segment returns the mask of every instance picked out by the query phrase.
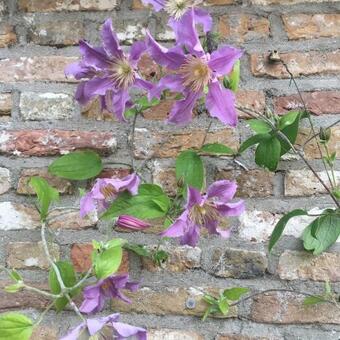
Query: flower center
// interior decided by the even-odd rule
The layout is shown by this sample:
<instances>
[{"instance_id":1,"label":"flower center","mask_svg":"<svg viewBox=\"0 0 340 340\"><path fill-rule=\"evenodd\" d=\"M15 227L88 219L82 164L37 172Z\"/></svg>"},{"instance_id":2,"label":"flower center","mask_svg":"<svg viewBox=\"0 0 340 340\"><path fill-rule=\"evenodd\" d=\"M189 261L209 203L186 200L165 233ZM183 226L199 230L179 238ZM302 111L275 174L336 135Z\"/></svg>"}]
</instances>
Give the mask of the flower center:
<instances>
[{"instance_id":1,"label":"flower center","mask_svg":"<svg viewBox=\"0 0 340 340\"><path fill-rule=\"evenodd\" d=\"M103 195L106 200L110 199L115 197L117 193L117 191L113 186L109 184L109 185L101 187L100 190L100 191Z\"/></svg>"},{"instance_id":2,"label":"flower center","mask_svg":"<svg viewBox=\"0 0 340 340\"><path fill-rule=\"evenodd\" d=\"M190 219L196 224L201 225L201 226L205 224L209 221L218 220L220 216L218 211L217 210L214 205L207 203L206 203L202 206L198 205L194 205L190 210L189 215Z\"/></svg>"},{"instance_id":3,"label":"flower center","mask_svg":"<svg viewBox=\"0 0 340 340\"><path fill-rule=\"evenodd\" d=\"M210 82L212 72L207 64L200 58L193 56L188 56L186 60L180 68L179 73L181 74L183 81L183 85L190 88L194 92L199 92L203 90L206 85Z\"/></svg>"},{"instance_id":4,"label":"flower center","mask_svg":"<svg viewBox=\"0 0 340 340\"><path fill-rule=\"evenodd\" d=\"M165 11L172 17L177 20L179 20L186 12L189 8L198 4L202 2L202 0L167 0L165 4Z\"/></svg>"},{"instance_id":5,"label":"flower center","mask_svg":"<svg viewBox=\"0 0 340 340\"><path fill-rule=\"evenodd\" d=\"M121 58L123 59L115 59L111 64L110 71L110 75L116 86L120 88L126 89L133 84L133 83L135 79L135 74L134 70L129 63L125 58Z\"/></svg>"}]
</instances>

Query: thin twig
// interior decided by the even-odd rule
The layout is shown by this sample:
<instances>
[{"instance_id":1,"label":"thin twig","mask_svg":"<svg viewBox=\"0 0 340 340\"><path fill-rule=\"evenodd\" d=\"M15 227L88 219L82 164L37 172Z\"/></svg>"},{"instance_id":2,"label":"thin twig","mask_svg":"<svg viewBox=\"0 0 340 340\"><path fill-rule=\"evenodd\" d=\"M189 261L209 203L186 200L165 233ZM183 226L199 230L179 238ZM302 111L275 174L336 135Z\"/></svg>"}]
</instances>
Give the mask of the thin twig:
<instances>
[{"instance_id":1,"label":"thin twig","mask_svg":"<svg viewBox=\"0 0 340 340\"><path fill-rule=\"evenodd\" d=\"M294 76L292 72L290 70L287 64L281 59L280 61L285 68L287 72L290 76L291 80L294 84L295 87L297 91L305 112L308 113L309 111L306 104L304 100L301 92L298 86ZM328 171L325 160L324 161L323 155L320 144L317 138L316 137L316 142L321 159L327 175L330 184L332 183L331 178ZM313 122L310 116L310 114L307 114L307 118L311 127L311 128L313 135L316 135L316 133Z\"/></svg>"},{"instance_id":2,"label":"thin twig","mask_svg":"<svg viewBox=\"0 0 340 340\"><path fill-rule=\"evenodd\" d=\"M42 321L47 312L54 306L55 302L54 300L53 302L48 305L44 311L40 314L39 318L35 323L35 327L39 325Z\"/></svg>"},{"instance_id":3,"label":"thin twig","mask_svg":"<svg viewBox=\"0 0 340 340\"><path fill-rule=\"evenodd\" d=\"M240 110L256 118L260 117L261 118L267 122L272 128L275 132L277 136L278 136L282 139L290 146L294 153L298 155L304 162L318 180L322 185L336 204L338 208L340 208L340 204L329 188L310 164L299 150L295 148L295 147L290 141L285 134L284 134L280 131L276 129L276 127L272 122L272 121L265 116L263 114L253 110L239 107L236 107Z\"/></svg>"},{"instance_id":4,"label":"thin twig","mask_svg":"<svg viewBox=\"0 0 340 340\"><path fill-rule=\"evenodd\" d=\"M24 282L22 287L26 290L34 292L47 297L51 299L55 299L59 298L63 296L62 294L52 294L47 292L43 290L41 290L35 287L27 285Z\"/></svg>"},{"instance_id":5,"label":"thin twig","mask_svg":"<svg viewBox=\"0 0 340 340\"><path fill-rule=\"evenodd\" d=\"M302 148L303 150L307 144L312 140L320 135L320 132L318 132L313 135L303 143ZM340 119L336 121L328 126L324 128L326 130L331 128L335 126L340 123Z\"/></svg>"},{"instance_id":6,"label":"thin twig","mask_svg":"<svg viewBox=\"0 0 340 340\"><path fill-rule=\"evenodd\" d=\"M208 127L206 128L205 132L200 148L201 149L205 143L209 132L212 125L212 119L209 123Z\"/></svg>"},{"instance_id":7,"label":"thin twig","mask_svg":"<svg viewBox=\"0 0 340 340\"><path fill-rule=\"evenodd\" d=\"M75 284L74 286L70 287L70 289L72 292L75 288L76 289L82 285L90 276L92 272L93 268L93 266L90 267L90 268L82 279Z\"/></svg>"},{"instance_id":8,"label":"thin twig","mask_svg":"<svg viewBox=\"0 0 340 340\"><path fill-rule=\"evenodd\" d=\"M135 134L136 124L137 118L139 114L137 112L133 118L132 126L130 135L129 136L128 144L130 145L130 149L131 165L132 169L134 169L134 152Z\"/></svg>"}]
</instances>

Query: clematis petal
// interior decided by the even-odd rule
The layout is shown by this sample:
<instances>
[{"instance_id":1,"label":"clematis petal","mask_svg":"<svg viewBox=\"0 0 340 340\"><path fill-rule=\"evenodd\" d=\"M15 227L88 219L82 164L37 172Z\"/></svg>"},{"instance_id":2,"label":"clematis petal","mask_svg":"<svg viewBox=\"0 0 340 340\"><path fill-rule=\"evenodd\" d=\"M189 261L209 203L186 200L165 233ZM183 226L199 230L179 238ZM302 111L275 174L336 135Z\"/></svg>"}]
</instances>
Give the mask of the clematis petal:
<instances>
[{"instance_id":1,"label":"clematis petal","mask_svg":"<svg viewBox=\"0 0 340 340\"><path fill-rule=\"evenodd\" d=\"M78 80L84 78L89 78L93 76L95 69L81 62L76 62L78 63L73 63L67 66L64 71L66 76L72 76L76 79Z\"/></svg>"},{"instance_id":2,"label":"clematis petal","mask_svg":"<svg viewBox=\"0 0 340 340\"><path fill-rule=\"evenodd\" d=\"M179 93L183 92L184 88L184 87L182 83L183 82L182 78L178 75L171 74L173 75L168 75L160 79L160 80L157 85L151 90L150 95L151 98L156 98L160 99L160 97L162 93L165 89L168 89L173 92L179 92Z\"/></svg>"},{"instance_id":3,"label":"clematis petal","mask_svg":"<svg viewBox=\"0 0 340 340\"><path fill-rule=\"evenodd\" d=\"M92 66L97 68L100 69L104 69L108 67L110 62L107 56L103 50L96 48L94 48L84 41L80 41L79 44L80 51L83 56L83 62L87 64L88 66Z\"/></svg>"},{"instance_id":4,"label":"clematis petal","mask_svg":"<svg viewBox=\"0 0 340 340\"><path fill-rule=\"evenodd\" d=\"M202 92L188 92L188 93L185 98L177 101L176 102L173 106L170 112L169 116L167 120L167 123L182 125L188 124L192 119L193 112L192 112L197 100L202 96Z\"/></svg>"},{"instance_id":5,"label":"clematis petal","mask_svg":"<svg viewBox=\"0 0 340 340\"><path fill-rule=\"evenodd\" d=\"M154 10L157 12L164 8L165 4L165 0L142 0L142 3L145 5L149 5L149 4L153 6Z\"/></svg>"},{"instance_id":6,"label":"clematis petal","mask_svg":"<svg viewBox=\"0 0 340 340\"><path fill-rule=\"evenodd\" d=\"M142 54L146 51L147 47L145 41L137 41L133 43L130 49L129 56L129 63L133 66L135 67L137 64Z\"/></svg>"},{"instance_id":7,"label":"clematis petal","mask_svg":"<svg viewBox=\"0 0 340 340\"><path fill-rule=\"evenodd\" d=\"M180 242L181 245L188 245L192 247L195 247L197 244L199 240L200 235L200 231L199 226L195 225L197 224L192 224L188 229L186 233L181 237Z\"/></svg>"},{"instance_id":8,"label":"clematis petal","mask_svg":"<svg viewBox=\"0 0 340 340\"><path fill-rule=\"evenodd\" d=\"M209 234L215 235L219 235L224 238L229 238L231 234L231 228L226 229L222 229L218 228L218 221L216 220L211 220L206 222L205 226L208 230Z\"/></svg>"},{"instance_id":9,"label":"clematis petal","mask_svg":"<svg viewBox=\"0 0 340 340\"><path fill-rule=\"evenodd\" d=\"M187 226L189 222L188 217L189 212L186 209L176 220L170 227L161 233L160 234L161 236L172 237L179 237L184 235L187 228Z\"/></svg>"},{"instance_id":10,"label":"clematis petal","mask_svg":"<svg viewBox=\"0 0 340 340\"><path fill-rule=\"evenodd\" d=\"M119 322L111 322L112 327L115 329L118 334L119 338L117 339L123 339L128 338L134 336L133 338L139 340L147 340L147 332L145 329L127 324Z\"/></svg>"},{"instance_id":11,"label":"clematis petal","mask_svg":"<svg viewBox=\"0 0 340 340\"><path fill-rule=\"evenodd\" d=\"M215 72L217 76L221 76L229 74L232 70L234 64L237 60L241 58L243 52L239 49L228 46L223 46L217 50L212 53L208 64L211 70Z\"/></svg>"},{"instance_id":12,"label":"clematis petal","mask_svg":"<svg viewBox=\"0 0 340 340\"><path fill-rule=\"evenodd\" d=\"M111 19L107 19L104 23L102 27L101 36L103 42L103 46L107 54L111 55L111 56L116 58L120 58L123 56L123 52L121 48L120 47L118 38L116 34L113 30L112 24L112 20Z\"/></svg>"},{"instance_id":13,"label":"clematis petal","mask_svg":"<svg viewBox=\"0 0 340 340\"><path fill-rule=\"evenodd\" d=\"M236 192L237 188L237 184L233 181L223 180L219 180L221 181L216 181L212 184L209 187L207 191L207 198L210 198L215 197L220 201L227 202L231 200L234 196Z\"/></svg>"},{"instance_id":14,"label":"clematis petal","mask_svg":"<svg viewBox=\"0 0 340 340\"><path fill-rule=\"evenodd\" d=\"M232 126L237 126L237 115L234 104L235 100L235 97L232 91L221 87L220 83L216 80L209 84L209 91L206 97L206 106L211 116L217 118L224 124Z\"/></svg>"},{"instance_id":15,"label":"clematis petal","mask_svg":"<svg viewBox=\"0 0 340 340\"><path fill-rule=\"evenodd\" d=\"M189 186L187 190L187 200L186 209L190 209L192 206L196 205L200 205L202 202L203 198L199 190L195 188Z\"/></svg>"},{"instance_id":16,"label":"clematis petal","mask_svg":"<svg viewBox=\"0 0 340 340\"><path fill-rule=\"evenodd\" d=\"M204 32L206 33L212 30L213 21L212 18L208 12L199 8L194 8L194 13L195 23L198 24L202 25L203 29Z\"/></svg>"},{"instance_id":17,"label":"clematis petal","mask_svg":"<svg viewBox=\"0 0 340 340\"><path fill-rule=\"evenodd\" d=\"M191 54L198 56L203 56L204 52L203 48L200 42L198 34L196 30L195 23L195 19L194 10L192 9L186 12L179 21L174 18L170 18L168 24L173 30L176 38L176 43L179 45L184 46L188 49Z\"/></svg>"},{"instance_id":18,"label":"clematis petal","mask_svg":"<svg viewBox=\"0 0 340 340\"><path fill-rule=\"evenodd\" d=\"M235 203L220 204L216 204L216 208L221 215L224 216L238 216L242 214L245 210L245 204L243 200L241 200Z\"/></svg>"},{"instance_id":19,"label":"clematis petal","mask_svg":"<svg viewBox=\"0 0 340 340\"><path fill-rule=\"evenodd\" d=\"M87 98L91 98L98 95L105 95L108 90L112 89L113 85L112 81L110 78L106 77L107 78L94 78L86 82L83 91L85 97Z\"/></svg>"},{"instance_id":20,"label":"clematis petal","mask_svg":"<svg viewBox=\"0 0 340 340\"><path fill-rule=\"evenodd\" d=\"M125 111L130 98L129 94L127 90L119 89L115 91L114 91L108 96L106 98L106 104L109 111L113 113L120 122L122 122L126 121L124 114Z\"/></svg>"},{"instance_id":21,"label":"clematis petal","mask_svg":"<svg viewBox=\"0 0 340 340\"><path fill-rule=\"evenodd\" d=\"M78 340L79 336L82 332L82 331L86 331L86 323L84 322L76 327L72 330L66 335L59 340Z\"/></svg>"},{"instance_id":22,"label":"clematis petal","mask_svg":"<svg viewBox=\"0 0 340 340\"><path fill-rule=\"evenodd\" d=\"M185 57L181 48L168 49L164 47L157 43L148 31L146 33L147 36L146 41L148 48L149 53L156 62L162 66L167 67L170 69L175 70L179 68L183 63L185 61Z\"/></svg>"},{"instance_id":23,"label":"clematis petal","mask_svg":"<svg viewBox=\"0 0 340 340\"><path fill-rule=\"evenodd\" d=\"M92 319L88 319L87 322L87 327L90 335L92 336L96 334L99 331L107 324L117 321L119 318L119 313L115 313L108 316Z\"/></svg>"},{"instance_id":24,"label":"clematis petal","mask_svg":"<svg viewBox=\"0 0 340 340\"><path fill-rule=\"evenodd\" d=\"M86 83L87 82L81 82L77 87L75 95L75 99L82 105L86 105L91 99L91 97L87 95L84 91Z\"/></svg>"},{"instance_id":25,"label":"clematis petal","mask_svg":"<svg viewBox=\"0 0 340 340\"><path fill-rule=\"evenodd\" d=\"M89 192L81 198L80 203L80 217L84 217L96 209L96 206L94 201L93 196L91 192Z\"/></svg>"},{"instance_id":26,"label":"clematis petal","mask_svg":"<svg viewBox=\"0 0 340 340\"><path fill-rule=\"evenodd\" d=\"M137 76L134 83L134 86L140 89L145 90L145 91L150 92L154 89L155 85L151 82L147 81L143 79L138 76ZM148 99L152 99L154 97L152 97Z\"/></svg>"}]
</instances>

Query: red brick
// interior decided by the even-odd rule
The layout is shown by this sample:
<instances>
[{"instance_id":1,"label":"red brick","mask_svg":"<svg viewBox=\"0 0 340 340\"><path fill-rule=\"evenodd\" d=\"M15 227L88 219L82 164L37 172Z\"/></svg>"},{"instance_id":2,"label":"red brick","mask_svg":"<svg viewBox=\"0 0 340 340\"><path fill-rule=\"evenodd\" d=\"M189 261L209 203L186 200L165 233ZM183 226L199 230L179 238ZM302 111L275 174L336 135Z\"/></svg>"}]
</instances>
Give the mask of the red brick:
<instances>
[{"instance_id":1,"label":"red brick","mask_svg":"<svg viewBox=\"0 0 340 340\"><path fill-rule=\"evenodd\" d=\"M0 24L0 48L8 47L16 43L17 41L17 37L15 32L13 26L6 24Z\"/></svg>"},{"instance_id":2,"label":"red brick","mask_svg":"<svg viewBox=\"0 0 340 340\"><path fill-rule=\"evenodd\" d=\"M116 141L113 133L107 132L85 131L48 130L11 130L0 132L0 139L2 142L0 146L0 154L14 155L19 156L48 156L67 153L71 151L82 149L92 149L104 155L110 154L116 149Z\"/></svg>"},{"instance_id":3,"label":"red brick","mask_svg":"<svg viewBox=\"0 0 340 340\"><path fill-rule=\"evenodd\" d=\"M147 158L152 156L161 158L174 157L180 152L191 148L196 149L201 147L205 134L205 130L202 129L198 130L183 130L172 133L168 132L150 131L144 128L137 128L135 135L135 157L143 159L143 158ZM217 142L225 144L232 148L238 149L238 134L235 129L227 128L223 128L209 132L206 139L206 143L212 143Z\"/></svg>"},{"instance_id":4,"label":"red brick","mask_svg":"<svg viewBox=\"0 0 340 340\"><path fill-rule=\"evenodd\" d=\"M91 266L92 261L91 260L91 254L93 250L92 244L77 244L77 243L72 245L71 249L71 253L70 257L76 271L79 272L86 272ZM118 272L123 273L125 273L129 271L129 262L128 253L124 251L123 253L123 257L122 262L119 269L118 268Z\"/></svg>"},{"instance_id":5,"label":"red brick","mask_svg":"<svg viewBox=\"0 0 340 340\"><path fill-rule=\"evenodd\" d=\"M312 15L302 14L290 14L282 16L286 31L290 40L304 39L308 39L324 37L336 37L340 36L340 14L314 14Z\"/></svg>"},{"instance_id":6,"label":"red brick","mask_svg":"<svg viewBox=\"0 0 340 340\"><path fill-rule=\"evenodd\" d=\"M301 53L303 52L280 53L280 57L287 65L290 71L295 77L314 75L340 74L340 50L329 52L309 52ZM281 63L270 63L268 60L268 54L252 54L250 58L251 64L251 70L254 76L260 77L283 78L289 78L290 76Z\"/></svg>"},{"instance_id":7,"label":"red brick","mask_svg":"<svg viewBox=\"0 0 340 340\"><path fill-rule=\"evenodd\" d=\"M280 324L314 324L318 323L329 324L340 324L340 309L333 305L327 303L310 306L303 306L303 296L290 293L267 293L269 294L259 296L254 298L251 309L251 319L256 322Z\"/></svg>"},{"instance_id":8,"label":"red brick","mask_svg":"<svg viewBox=\"0 0 340 340\"><path fill-rule=\"evenodd\" d=\"M234 41L241 43L255 40L268 38L270 33L270 25L269 20L263 17L247 15L243 14L241 15L225 15L220 17L219 22L218 29L220 34L222 38L232 39Z\"/></svg>"},{"instance_id":9,"label":"red brick","mask_svg":"<svg viewBox=\"0 0 340 340\"><path fill-rule=\"evenodd\" d=\"M340 91L320 91L316 92L303 92L302 96L307 108L311 113L316 115L325 114L333 114L340 113ZM298 110L305 109L300 99L299 95L293 95L287 96L279 97L275 99L275 113L280 114L286 113L287 111L294 110Z\"/></svg>"},{"instance_id":10,"label":"red brick","mask_svg":"<svg viewBox=\"0 0 340 340\"><path fill-rule=\"evenodd\" d=\"M42 56L40 57L32 57L8 58L0 60L0 82L10 83L18 81L45 81L68 82L74 82L73 78L66 78L64 72L67 65L76 61L79 58L60 56Z\"/></svg>"},{"instance_id":11,"label":"red brick","mask_svg":"<svg viewBox=\"0 0 340 340\"><path fill-rule=\"evenodd\" d=\"M23 11L30 12L41 12L64 11L70 11L105 10L112 10L116 8L119 4L121 0L74 0L70 1L50 0L45 1L37 0L19 0L19 9Z\"/></svg>"},{"instance_id":12,"label":"red brick","mask_svg":"<svg viewBox=\"0 0 340 340\"><path fill-rule=\"evenodd\" d=\"M236 93L236 106L237 106L243 109L248 109L253 110L257 112L263 112L266 104L265 97L264 93L259 91L245 90L238 90ZM250 116L240 110L237 110L238 114L240 118L250 118Z\"/></svg>"}]
</instances>

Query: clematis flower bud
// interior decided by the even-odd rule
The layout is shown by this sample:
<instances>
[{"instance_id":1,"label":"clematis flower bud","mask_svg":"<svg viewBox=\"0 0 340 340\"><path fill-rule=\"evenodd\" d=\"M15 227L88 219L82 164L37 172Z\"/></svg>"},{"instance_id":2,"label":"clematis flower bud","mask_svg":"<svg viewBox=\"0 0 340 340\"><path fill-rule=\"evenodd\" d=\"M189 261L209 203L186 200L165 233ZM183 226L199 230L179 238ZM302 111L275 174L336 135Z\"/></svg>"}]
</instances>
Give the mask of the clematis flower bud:
<instances>
[{"instance_id":1,"label":"clematis flower bud","mask_svg":"<svg viewBox=\"0 0 340 340\"><path fill-rule=\"evenodd\" d=\"M120 215L116 223L116 225L122 228L123 228L131 230L143 230L147 228L151 227L151 224L145 222L132 216L126 215Z\"/></svg>"},{"instance_id":2,"label":"clematis flower bud","mask_svg":"<svg viewBox=\"0 0 340 340\"><path fill-rule=\"evenodd\" d=\"M331 134L331 130L330 128L326 128L326 129L321 127L320 130L319 137L320 135L320 140L324 142L328 142L330 140Z\"/></svg>"}]
</instances>

